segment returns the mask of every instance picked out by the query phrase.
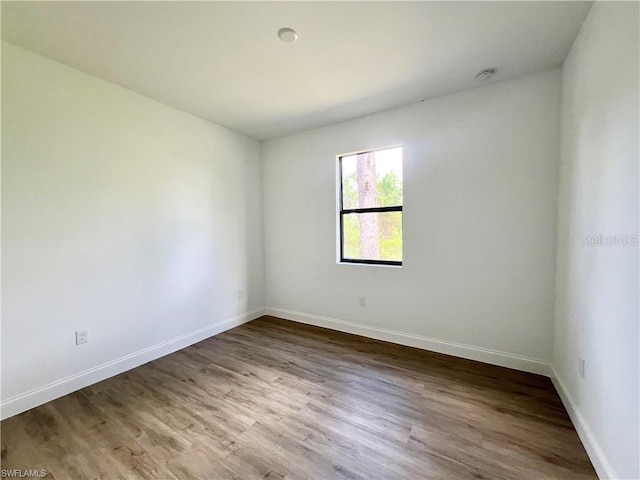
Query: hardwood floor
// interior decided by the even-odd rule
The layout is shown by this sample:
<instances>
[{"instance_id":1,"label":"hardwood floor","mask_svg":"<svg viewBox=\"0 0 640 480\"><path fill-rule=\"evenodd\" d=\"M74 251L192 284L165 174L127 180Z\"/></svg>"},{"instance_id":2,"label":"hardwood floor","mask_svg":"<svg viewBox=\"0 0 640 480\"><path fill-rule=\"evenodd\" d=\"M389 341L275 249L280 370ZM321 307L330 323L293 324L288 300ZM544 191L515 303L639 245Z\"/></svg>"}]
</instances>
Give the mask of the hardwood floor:
<instances>
[{"instance_id":1,"label":"hardwood floor","mask_svg":"<svg viewBox=\"0 0 640 480\"><path fill-rule=\"evenodd\" d=\"M268 317L264 317L163 358L41 406L2 422L2 469L47 470L48 478L65 479L99 478L208 479L226 478L307 479L543 479L596 479L596 475L553 386L547 378Z\"/></svg>"}]
</instances>

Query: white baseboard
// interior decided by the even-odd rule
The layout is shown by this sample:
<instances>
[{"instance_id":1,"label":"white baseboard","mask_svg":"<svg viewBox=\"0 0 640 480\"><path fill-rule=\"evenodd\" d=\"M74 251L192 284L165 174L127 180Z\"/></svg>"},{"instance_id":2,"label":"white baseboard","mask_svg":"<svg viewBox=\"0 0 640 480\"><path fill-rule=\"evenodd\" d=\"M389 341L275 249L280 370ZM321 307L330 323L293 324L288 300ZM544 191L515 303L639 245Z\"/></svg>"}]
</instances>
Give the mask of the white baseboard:
<instances>
[{"instance_id":1,"label":"white baseboard","mask_svg":"<svg viewBox=\"0 0 640 480\"><path fill-rule=\"evenodd\" d=\"M161 343L133 353L104 364L59 380L8 399L0 403L0 419L5 419L45 403L149 362L189 346L225 331L251 321L264 315L264 308L259 308Z\"/></svg>"},{"instance_id":2,"label":"white baseboard","mask_svg":"<svg viewBox=\"0 0 640 480\"><path fill-rule=\"evenodd\" d=\"M551 379L574 426L585 449L600 479L614 479L621 478L616 475L611 465L584 418L576 406L560 377L553 366L551 368Z\"/></svg>"},{"instance_id":3,"label":"white baseboard","mask_svg":"<svg viewBox=\"0 0 640 480\"><path fill-rule=\"evenodd\" d=\"M549 363L545 361L493 350L420 336L412 334L358 324L341 320L273 307L265 307L265 314L297 322L321 327L403 345L478 361L486 363L532 373L549 376L551 372Z\"/></svg>"}]
</instances>

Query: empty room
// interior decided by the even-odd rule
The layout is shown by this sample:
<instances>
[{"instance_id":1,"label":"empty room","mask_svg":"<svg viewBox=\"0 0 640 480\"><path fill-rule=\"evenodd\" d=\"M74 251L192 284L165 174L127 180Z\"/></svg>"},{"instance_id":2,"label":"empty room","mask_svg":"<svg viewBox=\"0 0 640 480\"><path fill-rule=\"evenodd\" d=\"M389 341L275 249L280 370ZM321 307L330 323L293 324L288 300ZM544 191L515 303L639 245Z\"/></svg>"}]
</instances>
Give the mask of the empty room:
<instances>
[{"instance_id":1,"label":"empty room","mask_svg":"<svg viewBox=\"0 0 640 480\"><path fill-rule=\"evenodd\" d=\"M1 277L0 478L97 479L285 479L289 480L640 479L640 315L639 310L640 2L219 1L1 1Z\"/></svg>"}]
</instances>

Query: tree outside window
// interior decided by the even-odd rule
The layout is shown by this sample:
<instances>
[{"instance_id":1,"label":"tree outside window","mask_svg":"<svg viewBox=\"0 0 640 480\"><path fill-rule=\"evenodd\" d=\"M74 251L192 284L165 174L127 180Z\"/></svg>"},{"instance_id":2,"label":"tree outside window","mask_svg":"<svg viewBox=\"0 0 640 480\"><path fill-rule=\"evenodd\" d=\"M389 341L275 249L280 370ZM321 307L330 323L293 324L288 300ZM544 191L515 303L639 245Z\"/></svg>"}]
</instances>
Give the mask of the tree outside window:
<instances>
[{"instance_id":1,"label":"tree outside window","mask_svg":"<svg viewBox=\"0 0 640 480\"><path fill-rule=\"evenodd\" d=\"M403 203L402 176L402 147L396 147L342 156L339 159L341 186L340 224L341 262L402 265L402 208Z\"/></svg>"}]
</instances>

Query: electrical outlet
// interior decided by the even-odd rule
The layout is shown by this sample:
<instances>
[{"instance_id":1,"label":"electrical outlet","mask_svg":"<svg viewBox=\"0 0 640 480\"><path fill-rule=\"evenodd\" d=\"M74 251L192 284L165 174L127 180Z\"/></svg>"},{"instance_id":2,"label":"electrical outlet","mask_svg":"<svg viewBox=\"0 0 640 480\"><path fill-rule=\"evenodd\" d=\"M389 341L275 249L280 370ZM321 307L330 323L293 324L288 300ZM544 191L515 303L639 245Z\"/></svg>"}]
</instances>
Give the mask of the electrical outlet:
<instances>
[{"instance_id":1,"label":"electrical outlet","mask_svg":"<svg viewBox=\"0 0 640 480\"><path fill-rule=\"evenodd\" d=\"M364 296L360 296L359 299L359 306L363 307L366 306L366 298Z\"/></svg>"},{"instance_id":2,"label":"electrical outlet","mask_svg":"<svg viewBox=\"0 0 640 480\"><path fill-rule=\"evenodd\" d=\"M586 360L581 357L579 357L578 360L578 368L579 374L581 378L585 378Z\"/></svg>"},{"instance_id":3,"label":"electrical outlet","mask_svg":"<svg viewBox=\"0 0 640 480\"><path fill-rule=\"evenodd\" d=\"M86 330L80 330L75 332L76 345L85 344L83 343L88 343L88 330L84 329Z\"/></svg>"},{"instance_id":4,"label":"electrical outlet","mask_svg":"<svg viewBox=\"0 0 640 480\"><path fill-rule=\"evenodd\" d=\"M239 290L238 293L238 298L240 299L244 299L245 294L244 290Z\"/></svg>"}]
</instances>

